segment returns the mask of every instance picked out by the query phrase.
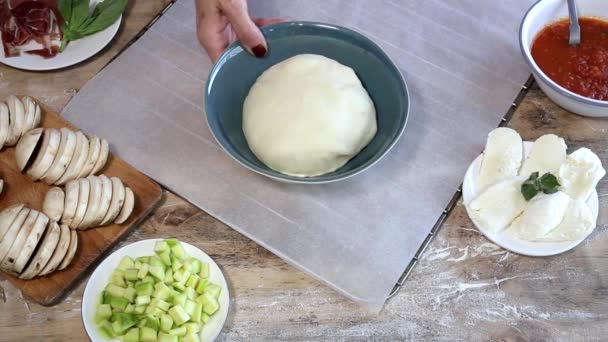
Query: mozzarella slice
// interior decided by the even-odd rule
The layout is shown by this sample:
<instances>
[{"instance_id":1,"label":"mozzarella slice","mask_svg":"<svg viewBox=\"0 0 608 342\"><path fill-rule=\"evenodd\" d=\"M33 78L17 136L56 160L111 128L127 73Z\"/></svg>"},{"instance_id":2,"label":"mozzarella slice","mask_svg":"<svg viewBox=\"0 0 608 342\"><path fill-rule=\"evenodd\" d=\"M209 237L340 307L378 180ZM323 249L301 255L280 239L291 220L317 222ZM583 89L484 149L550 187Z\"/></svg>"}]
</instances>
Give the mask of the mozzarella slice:
<instances>
[{"instance_id":1,"label":"mozzarella slice","mask_svg":"<svg viewBox=\"0 0 608 342\"><path fill-rule=\"evenodd\" d=\"M567 146L564 139L553 134L548 134L540 137L535 141L528 155L523 164L519 174L522 176L529 177L534 172L538 172L542 175L548 172L556 175L560 167L566 159L566 155Z\"/></svg>"},{"instance_id":2,"label":"mozzarella slice","mask_svg":"<svg viewBox=\"0 0 608 342\"><path fill-rule=\"evenodd\" d=\"M596 222L592 213L587 203L581 200L570 200L563 219L559 225L545 236L541 241L575 241L584 239L596 228Z\"/></svg>"},{"instance_id":3,"label":"mozzarella slice","mask_svg":"<svg viewBox=\"0 0 608 342\"><path fill-rule=\"evenodd\" d=\"M569 196L561 191L553 194L538 194L528 202L522 214L514 220L509 229L514 229L517 234L521 239L531 241L541 239L549 232L556 228L563 219L570 200Z\"/></svg>"},{"instance_id":4,"label":"mozzarella slice","mask_svg":"<svg viewBox=\"0 0 608 342\"><path fill-rule=\"evenodd\" d=\"M516 177L500 182L489 187L470 203L467 208L470 217L479 228L492 233L496 233L507 227L517 216L521 214L526 205L525 199L521 193L521 186L525 179L524 177Z\"/></svg>"},{"instance_id":5,"label":"mozzarella slice","mask_svg":"<svg viewBox=\"0 0 608 342\"><path fill-rule=\"evenodd\" d=\"M587 148L580 148L569 155L564 163L560 166L558 177L560 184L560 190L564 192L574 199L586 201L595 188L600 179L602 179L606 173L598 156Z\"/></svg>"},{"instance_id":6,"label":"mozzarella slice","mask_svg":"<svg viewBox=\"0 0 608 342\"><path fill-rule=\"evenodd\" d=\"M478 185L481 189L498 182L518 175L521 165L523 157L523 143L519 134L512 129L504 127L500 127L489 133L482 159L478 181Z\"/></svg>"}]
</instances>

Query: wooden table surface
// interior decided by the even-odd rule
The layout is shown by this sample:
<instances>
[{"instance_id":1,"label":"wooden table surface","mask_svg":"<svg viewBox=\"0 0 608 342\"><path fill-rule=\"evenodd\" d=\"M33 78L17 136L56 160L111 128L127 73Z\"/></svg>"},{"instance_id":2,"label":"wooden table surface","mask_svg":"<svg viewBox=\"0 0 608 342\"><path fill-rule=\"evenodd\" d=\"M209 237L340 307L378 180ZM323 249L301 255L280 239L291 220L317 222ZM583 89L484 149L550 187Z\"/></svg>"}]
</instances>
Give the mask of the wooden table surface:
<instances>
[{"instance_id":1,"label":"wooden table surface","mask_svg":"<svg viewBox=\"0 0 608 342\"><path fill-rule=\"evenodd\" d=\"M161 206L118 247L145 238L176 237L198 246L211 255L226 273L232 299L229 316L219 341L267 341L278 340L337 341L404 340L524 341L605 341L608 330L608 235L606 231L608 180L599 184L600 214L595 232L577 248L562 255L544 258L523 257L506 251L485 239L473 226L460 201L452 211L398 295L391 299L379 315L371 314L317 281L290 266L250 240L170 192L166 192ZM55 110L60 111L79 89L119 52L168 4L169 0L132 0L122 27L114 42L100 54L85 63L57 72L31 73L0 66L0 98L12 93L33 95ZM28 300L0 275L0 341L84 341L88 339L81 321L81 302L85 281L63 301L54 307L43 307ZM542 134L555 133L565 138L571 149L586 146L594 150L607 165L608 159L608 121L581 117L566 112L555 105L537 87L531 87L509 123L526 140L533 140Z\"/></svg>"}]
</instances>

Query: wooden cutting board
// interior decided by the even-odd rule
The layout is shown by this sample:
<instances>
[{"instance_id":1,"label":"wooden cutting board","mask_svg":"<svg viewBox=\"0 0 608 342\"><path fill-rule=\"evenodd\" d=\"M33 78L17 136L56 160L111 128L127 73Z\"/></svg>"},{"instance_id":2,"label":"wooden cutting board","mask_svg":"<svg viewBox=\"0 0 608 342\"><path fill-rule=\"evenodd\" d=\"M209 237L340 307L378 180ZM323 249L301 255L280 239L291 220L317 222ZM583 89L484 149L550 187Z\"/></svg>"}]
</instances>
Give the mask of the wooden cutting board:
<instances>
[{"instance_id":1,"label":"wooden cutting board","mask_svg":"<svg viewBox=\"0 0 608 342\"><path fill-rule=\"evenodd\" d=\"M160 186L122 160L110 154L108 162L100 174L119 177L125 184L133 190L136 200L134 210L128 221L121 225L112 225L84 231L77 231L79 240L78 249L72 263L62 271L55 272L47 276L25 281L1 272L0 277L5 277L31 299L45 306L50 306L57 303L86 276L106 255L113 247L154 209L161 199L162 192ZM15 162L15 147L5 148L0 153L0 178L4 179L4 189L0 197L0 210L13 204L22 203L33 209L41 210L44 197L46 193L51 187L41 182L35 182L25 174L20 173ZM56 113L43 108L42 127L55 128L67 127L75 130L79 130ZM110 140L110 151L113 145Z\"/></svg>"}]
</instances>

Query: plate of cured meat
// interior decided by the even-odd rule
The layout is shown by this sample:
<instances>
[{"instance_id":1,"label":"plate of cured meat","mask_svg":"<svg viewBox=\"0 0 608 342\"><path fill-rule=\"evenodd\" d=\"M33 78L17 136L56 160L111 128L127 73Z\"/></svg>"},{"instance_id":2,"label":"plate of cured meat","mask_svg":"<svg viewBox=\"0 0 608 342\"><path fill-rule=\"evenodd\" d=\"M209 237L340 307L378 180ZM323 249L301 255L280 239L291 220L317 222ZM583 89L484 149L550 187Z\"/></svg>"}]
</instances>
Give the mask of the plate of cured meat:
<instances>
[{"instance_id":1,"label":"plate of cured meat","mask_svg":"<svg viewBox=\"0 0 608 342\"><path fill-rule=\"evenodd\" d=\"M0 63L19 69L39 71L61 69L81 62L93 56L104 48L115 36L120 26L122 14L129 0L0 0L0 26L1 36Z\"/></svg>"}]
</instances>

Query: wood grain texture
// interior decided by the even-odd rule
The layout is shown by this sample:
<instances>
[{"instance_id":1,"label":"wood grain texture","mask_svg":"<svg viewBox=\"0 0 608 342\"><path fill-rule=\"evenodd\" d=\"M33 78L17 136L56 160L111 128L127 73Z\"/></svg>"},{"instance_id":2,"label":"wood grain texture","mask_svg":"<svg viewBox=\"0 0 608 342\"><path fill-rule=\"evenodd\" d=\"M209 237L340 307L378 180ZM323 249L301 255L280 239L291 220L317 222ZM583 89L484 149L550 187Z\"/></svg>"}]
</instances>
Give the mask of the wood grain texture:
<instances>
[{"instance_id":1,"label":"wood grain texture","mask_svg":"<svg viewBox=\"0 0 608 342\"><path fill-rule=\"evenodd\" d=\"M61 299L84 277L92 271L91 267L95 266L117 242L147 216L156 206L159 202L162 194L160 186L122 160L110 155L108 162L99 174L104 174L110 177L114 176L120 178L124 184L132 189L136 198L134 210L128 220L121 225L114 224L99 228L77 231L78 237L78 248L75 256L70 265L64 270L55 272L47 276L35 278L31 280L22 280L6 274L3 275L26 296L32 300L44 305L54 305ZM15 148L5 148L0 154L0 176L5 182L5 188L0 197L0 209L14 204L23 203L30 208L42 210L42 204L47 191L52 187L40 182L34 182L27 174L19 172L15 160ZM48 128L59 128L66 127L75 131L79 130L53 111L43 109L43 116L41 127Z\"/></svg>"}]
</instances>

